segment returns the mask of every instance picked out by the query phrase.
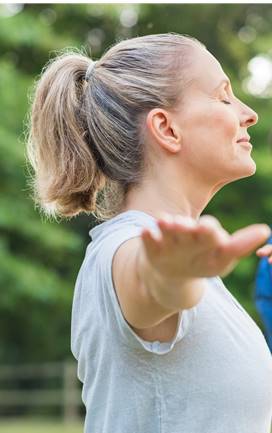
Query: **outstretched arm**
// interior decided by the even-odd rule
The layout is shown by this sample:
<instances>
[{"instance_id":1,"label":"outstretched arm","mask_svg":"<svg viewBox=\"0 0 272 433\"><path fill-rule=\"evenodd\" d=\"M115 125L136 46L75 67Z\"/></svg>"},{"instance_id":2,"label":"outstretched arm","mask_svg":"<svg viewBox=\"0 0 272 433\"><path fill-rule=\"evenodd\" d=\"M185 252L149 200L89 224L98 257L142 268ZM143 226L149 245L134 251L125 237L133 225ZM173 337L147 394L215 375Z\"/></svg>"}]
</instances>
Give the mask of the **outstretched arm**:
<instances>
[{"instance_id":1,"label":"outstretched arm","mask_svg":"<svg viewBox=\"0 0 272 433\"><path fill-rule=\"evenodd\" d=\"M157 220L157 224L160 230L157 234L148 229L144 229L141 235L144 246L144 254L140 255L139 272L143 284L150 293L160 304L170 307L176 306L185 308L184 301L188 304L196 304L194 297L196 293L192 286L200 287L200 279L219 275L224 276L230 272L242 257L246 256L255 250L258 246L266 241L271 233L269 226L264 224L254 224L237 231L231 235L222 227L217 219L208 215L202 216L197 222L190 217L174 216L167 214Z\"/></svg>"}]
</instances>

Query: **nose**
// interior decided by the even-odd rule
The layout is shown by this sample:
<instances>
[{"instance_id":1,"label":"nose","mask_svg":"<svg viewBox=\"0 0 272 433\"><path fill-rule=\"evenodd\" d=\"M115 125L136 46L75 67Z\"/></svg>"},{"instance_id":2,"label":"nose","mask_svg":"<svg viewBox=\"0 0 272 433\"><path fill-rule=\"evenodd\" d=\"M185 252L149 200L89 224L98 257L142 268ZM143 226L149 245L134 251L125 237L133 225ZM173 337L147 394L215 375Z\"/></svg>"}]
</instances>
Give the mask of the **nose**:
<instances>
[{"instance_id":1,"label":"nose","mask_svg":"<svg viewBox=\"0 0 272 433\"><path fill-rule=\"evenodd\" d=\"M258 121L258 114L252 109L248 106L246 104L242 103L241 111L241 115L240 119L241 126L248 127L255 125Z\"/></svg>"}]
</instances>

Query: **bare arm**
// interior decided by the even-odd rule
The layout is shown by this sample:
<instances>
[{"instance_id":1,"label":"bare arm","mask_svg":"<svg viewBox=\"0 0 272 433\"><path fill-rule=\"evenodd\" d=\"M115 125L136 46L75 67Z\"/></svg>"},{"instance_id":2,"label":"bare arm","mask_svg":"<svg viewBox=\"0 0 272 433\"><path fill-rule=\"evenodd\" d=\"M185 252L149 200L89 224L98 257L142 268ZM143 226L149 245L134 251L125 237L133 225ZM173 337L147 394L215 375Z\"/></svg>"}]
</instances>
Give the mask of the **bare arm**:
<instances>
[{"instance_id":1,"label":"bare arm","mask_svg":"<svg viewBox=\"0 0 272 433\"><path fill-rule=\"evenodd\" d=\"M150 291L139 276L138 267L138 257L141 256L143 245L141 237L136 237L129 240L120 245L113 258L112 271L113 282L114 286L122 312L127 322L133 327L137 329L143 329L152 328L179 311L178 308L168 308L160 303L152 296Z\"/></svg>"},{"instance_id":2,"label":"bare arm","mask_svg":"<svg viewBox=\"0 0 272 433\"><path fill-rule=\"evenodd\" d=\"M216 219L205 215L197 222L190 218L178 216L167 221L163 218L156 221L160 230L160 237L156 236L148 229L143 229L140 237L129 240L122 245L115 255L113 263L113 278L116 292L125 318L135 328L142 329L155 326L180 310L191 308L199 302L204 292L208 277L219 275L225 275L231 271L241 257L246 256L267 239L270 234L270 228L263 224L249 226L230 235L224 230Z\"/></svg>"},{"instance_id":3,"label":"bare arm","mask_svg":"<svg viewBox=\"0 0 272 433\"><path fill-rule=\"evenodd\" d=\"M207 282L205 278L182 278L182 276L176 279L166 276L159 272L151 265L146 256L144 245L142 243L138 251L136 265L137 274L139 283L142 284L146 292L146 297L148 295L161 305L170 309L178 311L191 308L197 304L203 296Z\"/></svg>"}]
</instances>

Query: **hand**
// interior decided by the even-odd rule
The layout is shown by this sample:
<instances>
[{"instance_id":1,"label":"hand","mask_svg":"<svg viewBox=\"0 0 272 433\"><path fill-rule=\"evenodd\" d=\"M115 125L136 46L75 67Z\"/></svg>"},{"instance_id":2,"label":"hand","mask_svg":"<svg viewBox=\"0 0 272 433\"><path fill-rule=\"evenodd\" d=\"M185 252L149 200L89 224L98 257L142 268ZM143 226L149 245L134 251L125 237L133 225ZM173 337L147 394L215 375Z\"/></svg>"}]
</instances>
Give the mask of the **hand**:
<instances>
[{"instance_id":1,"label":"hand","mask_svg":"<svg viewBox=\"0 0 272 433\"><path fill-rule=\"evenodd\" d=\"M271 265L272 263L272 245L270 244L268 244L260 248L256 251L257 256L261 257L269 256L268 259L268 261Z\"/></svg>"},{"instance_id":2,"label":"hand","mask_svg":"<svg viewBox=\"0 0 272 433\"><path fill-rule=\"evenodd\" d=\"M265 224L254 224L237 231L231 235L222 227L217 219L208 215L201 216L197 222L193 218L177 215L174 217L168 214L163 214L161 218L157 219L157 223L159 230L158 235L147 228L143 229L141 235L145 248L147 258L154 269L162 275L167 278L175 280L216 276L217 275L224 276L230 272L238 262L240 258L248 255L267 240L271 233L269 226Z\"/></svg>"}]
</instances>

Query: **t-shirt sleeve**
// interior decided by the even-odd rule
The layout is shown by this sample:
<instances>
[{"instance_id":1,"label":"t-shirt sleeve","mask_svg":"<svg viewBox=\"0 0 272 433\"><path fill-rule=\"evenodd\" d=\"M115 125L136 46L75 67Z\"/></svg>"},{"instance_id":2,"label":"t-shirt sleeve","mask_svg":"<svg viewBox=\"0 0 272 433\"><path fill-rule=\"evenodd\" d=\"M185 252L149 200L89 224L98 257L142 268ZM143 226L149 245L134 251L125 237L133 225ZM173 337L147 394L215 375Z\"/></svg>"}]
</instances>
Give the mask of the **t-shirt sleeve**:
<instances>
[{"instance_id":1,"label":"t-shirt sleeve","mask_svg":"<svg viewBox=\"0 0 272 433\"><path fill-rule=\"evenodd\" d=\"M157 354L164 354L170 352L174 347L187 333L196 315L196 307L179 312L178 323L174 337L168 342L153 341L153 342L145 340L138 336L126 320L122 312L114 286L112 275L112 262L114 254L121 244L131 238L139 236L143 228L136 226L124 229L108 236L101 246L96 258L97 261L96 266L99 290L98 295L98 308L100 312L100 316L103 322L103 329L110 334L111 338L117 338L123 343L137 350L142 349Z\"/></svg>"}]
</instances>

